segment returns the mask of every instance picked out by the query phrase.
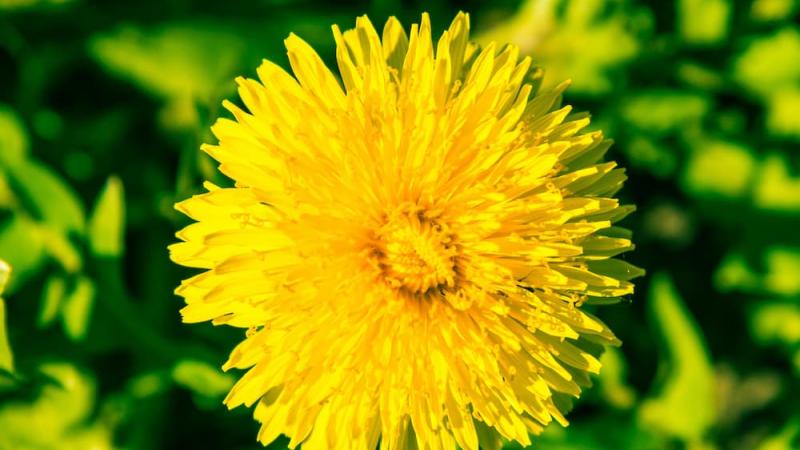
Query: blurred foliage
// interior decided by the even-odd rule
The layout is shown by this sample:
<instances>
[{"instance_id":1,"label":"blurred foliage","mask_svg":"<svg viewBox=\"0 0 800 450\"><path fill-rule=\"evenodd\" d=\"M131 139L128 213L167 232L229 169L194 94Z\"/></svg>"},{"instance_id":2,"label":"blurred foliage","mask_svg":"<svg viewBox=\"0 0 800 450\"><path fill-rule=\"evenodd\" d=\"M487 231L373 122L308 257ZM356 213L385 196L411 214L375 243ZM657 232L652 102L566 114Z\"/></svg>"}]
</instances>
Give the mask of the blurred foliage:
<instances>
[{"instance_id":1,"label":"blurred foliage","mask_svg":"<svg viewBox=\"0 0 800 450\"><path fill-rule=\"evenodd\" d=\"M431 12L436 30L443 29L458 9L470 11L477 41L512 41L545 69L545 88L571 78L565 101L593 113L593 125L617 141L610 155L629 171L622 199L640 210L626 221L639 248L627 258L653 275L640 281L631 300L596 310L625 344L602 355L604 370L570 416L570 428L550 427L533 447L543 450L723 450L779 450L800 448L800 193L800 10L797 0L527 0L412 2L380 0L332 4L316 0L97 2L81 0L0 0L0 337L0 449L256 449L256 426L247 410L226 411L220 402L237 376L218 369L239 336L237 330L181 325L173 288L191 272L170 264L165 248L183 222L172 210L172 203L200 190L201 180L225 182L197 146L210 140L209 126L221 113L220 100L235 97L235 75L252 76L262 57L288 65L281 43L291 30L308 40L330 64L334 58L330 24L349 25L357 15L368 13L377 24L391 14L410 24L423 9Z\"/></svg>"}]
</instances>

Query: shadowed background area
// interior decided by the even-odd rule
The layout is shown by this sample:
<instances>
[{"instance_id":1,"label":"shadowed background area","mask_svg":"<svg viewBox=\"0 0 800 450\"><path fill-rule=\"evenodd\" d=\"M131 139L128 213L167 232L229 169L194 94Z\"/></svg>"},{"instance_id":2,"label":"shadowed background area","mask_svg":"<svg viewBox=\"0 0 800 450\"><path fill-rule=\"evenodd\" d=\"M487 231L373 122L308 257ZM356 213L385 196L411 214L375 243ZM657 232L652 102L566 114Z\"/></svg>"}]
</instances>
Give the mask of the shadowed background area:
<instances>
[{"instance_id":1,"label":"shadowed background area","mask_svg":"<svg viewBox=\"0 0 800 450\"><path fill-rule=\"evenodd\" d=\"M407 25L429 10L437 36L459 10L470 12L474 37L480 42L513 42L545 69L545 87L573 79L564 101L593 114L593 125L617 141L608 156L628 169L629 179L620 196L639 210L621 224L633 230L638 249L625 257L649 273L637 282L637 293L618 304L595 309L625 343L603 354L604 370L570 416L568 429L552 426L530 447L541 450L691 449L776 450L800 448L800 115L800 5L794 0L569 1L565 0L411 2L380 0L332 4L319 0L92 2L85 0L0 0L0 258L13 268L10 276L0 267L0 450L205 449L256 450L256 425L249 410L226 411L221 400L239 375L218 369L243 332L203 324L181 325L175 286L192 273L169 262L166 248L185 221L171 205L201 190L202 179L229 185L198 145L214 141L208 128L223 112L221 99L235 99L235 75L252 76L263 57L289 67L282 41L292 31L308 41L334 67L332 23L348 28L365 12L379 28L391 14ZM288 441L280 439L269 448L284 449Z\"/></svg>"}]
</instances>

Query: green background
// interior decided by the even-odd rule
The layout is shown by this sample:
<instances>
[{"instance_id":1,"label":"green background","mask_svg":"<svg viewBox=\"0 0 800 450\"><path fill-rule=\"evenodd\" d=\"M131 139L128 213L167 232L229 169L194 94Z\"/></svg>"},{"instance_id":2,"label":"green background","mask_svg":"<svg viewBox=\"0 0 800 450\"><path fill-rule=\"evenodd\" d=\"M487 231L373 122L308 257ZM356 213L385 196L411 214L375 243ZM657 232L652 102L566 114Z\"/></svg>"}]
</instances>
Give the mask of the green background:
<instances>
[{"instance_id":1,"label":"green background","mask_svg":"<svg viewBox=\"0 0 800 450\"><path fill-rule=\"evenodd\" d=\"M242 333L238 329L180 324L181 300L171 292L190 272L169 262L166 247L186 220L172 209L173 202L200 191L202 179L225 183L198 146L212 140L208 130L225 98L235 98L235 75L253 76L262 57L288 65L282 41L291 30L308 40L330 64L334 53L330 25L351 26L356 16L367 12L378 26L391 14L408 24L429 10L438 34L460 9L470 12L476 40L513 41L546 70L546 84L573 79L565 101L593 113L593 125L617 141L609 156L628 169L630 178L620 196L640 209L622 224L633 229L637 250L626 257L649 272L630 299L595 310L625 343L603 356L604 371L572 412L570 428L551 427L531 448L546 450L692 449L775 450L800 448L800 87L800 8L794 0L567 1L549 0L426 3L380 0L337 4L320 0L188 1L0 0L0 257L14 267L0 303L0 449L257 449L256 425L245 408L228 412L220 401L238 374L223 374L218 368Z\"/></svg>"}]
</instances>

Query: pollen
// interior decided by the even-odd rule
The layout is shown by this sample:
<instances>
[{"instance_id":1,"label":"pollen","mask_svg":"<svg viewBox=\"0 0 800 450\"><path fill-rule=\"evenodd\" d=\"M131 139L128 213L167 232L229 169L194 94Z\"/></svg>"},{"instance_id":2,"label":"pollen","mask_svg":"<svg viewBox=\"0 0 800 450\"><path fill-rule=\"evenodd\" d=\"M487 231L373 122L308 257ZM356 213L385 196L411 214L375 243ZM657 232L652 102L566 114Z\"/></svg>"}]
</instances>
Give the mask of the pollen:
<instances>
[{"instance_id":1,"label":"pollen","mask_svg":"<svg viewBox=\"0 0 800 450\"><path fill-rule=\"evenodd\" d=\"M385 223L376 231L375 253L382 271L381 275L387 284L398 291L414 296L424 296L432 290L442 291L454 289L457 279L457 260L459 253L457 238L449 229L447 225L437 218L436 214L419 207L405 205L387 216Z\"/></svg>"}]
</instances>

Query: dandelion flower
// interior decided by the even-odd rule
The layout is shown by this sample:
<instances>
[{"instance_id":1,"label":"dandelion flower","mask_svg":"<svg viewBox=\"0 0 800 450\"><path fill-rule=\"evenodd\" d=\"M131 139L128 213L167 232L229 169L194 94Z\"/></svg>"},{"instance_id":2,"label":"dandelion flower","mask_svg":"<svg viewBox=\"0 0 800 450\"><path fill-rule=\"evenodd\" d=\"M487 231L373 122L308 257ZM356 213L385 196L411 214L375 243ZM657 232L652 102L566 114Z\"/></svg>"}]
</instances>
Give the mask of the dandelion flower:
<instances>
[{"instance_id":1,"label":"dandelion flower","mask_svg":"<svg viewBox=\"0 0 800 450\"><path fill-rule=\"evenodd\" d=\"M613 198L626 177L612 162L600 162L611 143L599 132L583 132L590 118L559 105L565 84L550 92L536 93L542 75L513 45L478 47L468 40L469 17L462 13L435 43L427 14L407 32L392 17L380 36L366 17L357 18L355 29L343 32L333 26L338 74L331 71L309 45L293 34L285 42L293 75L267 60L257 70L259 80L237 79L244 108L224 102L236 120L219 119L212 129L220 143L203 147L235 185L226 189L206 182L207 192L177 204L178 209L196 221L179 232L170 254L177 263L206 270L182 283L176 292L186 300L182 320L246 328L246 334L222 368L247 370L224 401L229 408L255 405L254 416L261 424L258 438L265 446L282 434L304 449L461 449L498 448L503 439L525 444L553 420L566 426L564 414L600 367L597 357L603 345L618 342L602 322L580 308L585 303L600 303L633 292L631 280L640 270L613 257L632 248L628 231L611 225L633 210Z\"/></svg>"}]
</instances>

